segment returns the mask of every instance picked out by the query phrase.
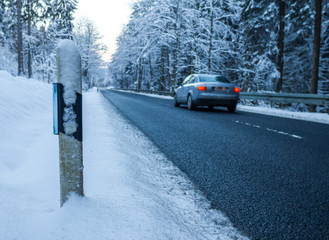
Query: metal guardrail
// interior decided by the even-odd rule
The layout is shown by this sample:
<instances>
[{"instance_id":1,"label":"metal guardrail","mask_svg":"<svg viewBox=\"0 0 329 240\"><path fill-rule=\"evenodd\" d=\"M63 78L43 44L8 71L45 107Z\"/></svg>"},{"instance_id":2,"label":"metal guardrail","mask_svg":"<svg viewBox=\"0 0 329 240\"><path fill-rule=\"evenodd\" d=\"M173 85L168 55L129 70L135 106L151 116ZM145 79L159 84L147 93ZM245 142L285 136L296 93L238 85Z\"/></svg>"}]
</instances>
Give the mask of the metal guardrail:
<instances>
[{"instance_id":1,"label":"metal guardrail","mask_svg":"<svg viewBox=\"0 0 329 240\"><path fill-rule=\"evenodd\" d=\"M285 93L270 93L266 92L262 93L248 92L240 92L240 99L261 100L277 102L292 103L301 103L313 105L329 105L329 94L307 94ZM148 93L169 96L173 96L173 92L165 92L148 90L126 89L116 89L118 90L131 91L135 92Z\"/></svg>"},{"instance_id":2,"label":"metal guardrail","mask_svg":"<svg viewBox=\"0 0 329 240\"><path fill-rule=\"evenodd\" d=\"M265 93L267 92L261 93L245 92L241 92L240 95L240 99L264 100L269 101L277 102L294 103L301 103L313 105L329 105L329 95L319 94L307 94L285 93Z\"/></svg>"},{"instance_id":3,"label":"metal guardrail","mask_svg":"<svg viewBox=\"0 0 329 240\"><path fill-rule=\"evenodd\" d=\"M117 88L114 90L130 91L142 93L147 93L160 95L167 96L173 96L174 93L170 92L162 91L144 90L132 89L125 89Z\"/></svg>"}]
</instances>

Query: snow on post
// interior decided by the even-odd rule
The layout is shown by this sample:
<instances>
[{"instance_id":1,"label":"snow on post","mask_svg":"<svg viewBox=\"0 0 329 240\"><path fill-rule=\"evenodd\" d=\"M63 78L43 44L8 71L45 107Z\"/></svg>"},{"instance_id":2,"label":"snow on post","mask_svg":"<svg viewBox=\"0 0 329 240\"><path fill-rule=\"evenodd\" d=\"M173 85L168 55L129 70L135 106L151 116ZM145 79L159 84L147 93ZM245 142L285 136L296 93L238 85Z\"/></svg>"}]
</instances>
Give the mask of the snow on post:
<instances>
[{"instance_id":1,"label":"snow on post","mask_svg":"<svg viewBox=\"0 0 329 240\"><path fill-rule=\"evenodd\" d=\"M59 113L61 120L59 124L60 178L60 202L61 208L71 193L82 196L84 195L83 188L83 168L82 145L82 95L81 66L81 57L76 45L70 40L62 40L58 46L57 51L57 76L58 82L62 90L62 96L60 96Z\"/></svg>"}]
</instances>

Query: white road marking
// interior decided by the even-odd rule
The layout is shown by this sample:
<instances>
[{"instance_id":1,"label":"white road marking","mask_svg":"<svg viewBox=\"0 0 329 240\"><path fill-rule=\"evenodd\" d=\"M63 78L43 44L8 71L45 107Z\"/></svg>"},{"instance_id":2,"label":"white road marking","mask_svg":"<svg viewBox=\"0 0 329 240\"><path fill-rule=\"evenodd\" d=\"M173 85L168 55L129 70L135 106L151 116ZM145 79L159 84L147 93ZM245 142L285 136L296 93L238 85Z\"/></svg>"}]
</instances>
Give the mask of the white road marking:
<instances>
[{"instance_id":1,"label":"white road marking","mask_svg":"<svg viewBox=\"0 0 329 240\"><path fill-rule=\"evenodd\" d=\"M294 134L292 134L278 130L269 128L264 128L265 130L279 134L284 135L295 138L300 139L302 139L302 137ZM262 127L261 126L252 124L245 122L237 121L237 120L234 122L241 124L252 127L262 129Z\"/></svg>"},{"instance_id":2,"label":"white road marking","mask_svg":"<svg viewBox=\"0 0 329 240\"><path fill-rule=\"evenodd\" d=\"M298 139L302 139L302 137L297 135L290 135L293 137Z\"/></svg>"}]
</instances>

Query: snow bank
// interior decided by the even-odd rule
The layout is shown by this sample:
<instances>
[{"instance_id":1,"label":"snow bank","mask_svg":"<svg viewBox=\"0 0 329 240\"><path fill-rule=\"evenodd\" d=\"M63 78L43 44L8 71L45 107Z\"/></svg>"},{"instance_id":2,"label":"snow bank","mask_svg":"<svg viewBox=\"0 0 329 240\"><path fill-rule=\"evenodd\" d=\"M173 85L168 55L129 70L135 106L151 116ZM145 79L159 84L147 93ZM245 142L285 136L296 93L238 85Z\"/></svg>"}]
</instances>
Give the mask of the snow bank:
<instances>
[{"instance_id":1,"label":"snow bank","mask_svg":"<svg viewBox=\"0 0 329 240\"><path fill-rule=\"evenodd\" d=\"M114 108L96 90L84 94L84 157L85 197L72 196L63 207L59 208L58 136L52 135L52 102L51 86L30 79L14 78L0 70L0 81L2 85L0 92L0 173L0 204L2 208L0 220L0 235L2 240L21 239L27 240L42 239L65 239L70 240L93 239L244 239L220 212L210 209L210 204L194 187L182 173L168 161L146 137L120 117Z\"/></svg>"},{"instance_id":2,"label":"snow bank","mask_svg":"<svg viewBox=\"0 0 329 240\"><path fill-rule=\"evenodd\" d=\"M51 126L52 117L51 103L51 97L48 98L44 96L51 96L51 88L50 86L32 79L28 80L18 77L14 78L8 72L0 71L0 81L1 85L0 92L0 130L1 134L0 141L0 168L1 172L0 177L0 183L5 179L11 183L23 183L27 180L31 181L39 177L42 177L43 173L36 175L30 171L24 172L21 167L32 169L37 166L40 168L40 164L44 167L45 160L41 157L44 151L39 152L38 149L50 150L49 142L56 143L52 140ZM49 158L48 154L42 157ZM50 156L54 151L49 151Z\"/></svg>"},{"instance_id":3,"label":"snow bank","mask_svg":"<svg viewBox=\"0 0 329 240\"><path fill-rule=\"evenodd\" d=\"M329 114L325 113L319 113L299 112L294 112L286 110L276 109L271 108L267 107L262 107L246 106L239 104L237 108L240 111L250 112L255 113L273 116L295 119L320 123L329 124Z\"/></svg>"}]
</instances>

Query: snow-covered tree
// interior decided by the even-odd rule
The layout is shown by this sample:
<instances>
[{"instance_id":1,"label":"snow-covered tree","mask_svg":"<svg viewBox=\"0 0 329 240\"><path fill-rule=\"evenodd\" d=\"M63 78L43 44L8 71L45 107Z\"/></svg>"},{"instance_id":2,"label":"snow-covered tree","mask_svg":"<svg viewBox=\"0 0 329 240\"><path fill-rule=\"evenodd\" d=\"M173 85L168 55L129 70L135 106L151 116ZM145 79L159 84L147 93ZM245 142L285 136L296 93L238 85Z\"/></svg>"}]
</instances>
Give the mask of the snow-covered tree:
<instances>
[{"instance_id":1,"label":"snow-covered tree","mask_svg":"<svg viewBox=\"0 0 329 240\"><path fill-rule=\"evenodd\" d=\"M16 4L12 1L2 0L4 1L0 1L0 59L0 70L6 70L12 74L17 75L17 61L15 52L16 50L15 45L17 33L16 26Z\"/></svg>"},{"instance_id":2,"label":"snow-covered tree","mask_svg":"<svg viewBox=\"0 0 329 240\"><path fill-rule=\"evenodd\" d=\"M42 0L24 0L22 3L22 17L24 21L25 25L25 29L27 28L27 32L26 29L23 37L23 41L25 45L24 50L26 57L27 55L26 67L28 71L28 77L30 78L32 75L32 70L34 51L38 41L37 29L36 24L41 21L45 18L44 14L45 14L46 7Z\"/></svg>"},{"instance_id":3,"label":"snow-covered tree","mask_svg":"<svg viewBox=\"0 0 329 240\"><path fill-rule=\"evenodd\" d=\"M118 41L119 47L110 65L110 70L113 75L113 79L117 79L122 86L130 86L138 88L148 88L157 89L161 91L172 91L178 79L186 77L189 74L195 72L208 72L210 67L213 72L218 72L225 73L227 65L232 65L232 61L234 50L230 49L234 44L236 36L236 29L231 30L239 16L238 11L239 5L232 1L216 1L168 0L164 1L146 0L134 4L131 19ZM212 20L208 15L213 9ZM212 22L214 31L211 30L211 20Z\"/></svg>"},{"instance_id":4,"label":"snow-covered tree","mask_svg":"<svg viewBox=\"0 0 329 240\"><path fill-rule=\"evenodd\" d=\"M73 23L74 17L73 19L73 14L77 7L77 0L47 0L49 5L48 12L48 13L51 17L52 21L54 25L58 35L57 37L63 39L68 38L72 39Z\"/></svg>"},{"instance_id":5,"label":"snow-covered tree","mask_svg":"<svg viewBox=\"0 0 329 240\"><path fill-rule=\"evenodd\" d=\"M315 10L313 1L309 0L292 0L287 6L287 14L286 19L287 19L285 36L284 69L283 91L288 92L303 92L307 93L310 91L310 87L312 76L312 61L313 39L314 16Z\"/></svg>"},{"instance_id":6,"label":"snow-covered tree","mask_svg":"<svg viewBox=\"0 0 329 240\"><path fill-rule=\"evenodd\" d=\"M4 23L5 7L5 3L4 1L0 1L0 45L3 46L4 44Z\"/></svg>"},{"instance_id":7,"label":"snow-covered tree","mask_svg":"<svg viewBox=\"0 0 329 240\"><path fill-rule=\"evenodd\" d=\"M106 51L106 46L100 43L101 37L98 31L92 22L86 18L82 18L77 21L73 32L74 40L76 43L80 52L82 61L82 74L84 86L88 88L95 84L96 79L95 78L98 74L99 70L103 67L103 61L101 57Z\"/></svg>"},{"instance_id":8,"label":"snow-covered tree","mask_svg":"<svg viewBox=\"0 0 329 240\"><path fill-rule=\"evenodd\" d=\"M47 82L53 82L56 78L56 48L59 42L64 38L69 38L73 39L73 14L76 9L77 0L1 0L0 3L0 68L8 71L15 75L18 74L23 74L29 77L33 77ZM97 42L98 34L90 24L85 24L84 26L80 25L81 30L76 32L76 41L82 42L89 36L88 52L86 49L86 44L82 44L81 47L84 63L87 63L88 68L84 69L86 79L91 79L92 71L96 72L96 68L103 64L100 56L100 52L103 47ZM89 35L85 32L86 27L90 30ZM21 20L19 25L18 23L19 16ZM17 7L22 8L19 11Z\"/></svg>"},{"instance_id":9,"label":"snow-covered tree","mask_svg":"<svg viewBox=\"0 0 329 240\"><path fill-rule=\"evenodd\" d=\"M279 21L279 17L277 4L271 0L259 1L249 0L244 2L241 14L240 35L240 39L239 39L242 63L241 70L241 84L244 90L251 90L255 91L262 90L274 90L273 87L279 76L276 65L278 48L277 47L277 28Z\"/></svg>"},{"instance_id":10,"label":"snow-covered tree","mask_svg":"<svg viewBox=\"0 0 329 240\"><path fill-rule=\"evenodd\" d=\"M329 2L327 1L323 4L322 19L322 28L321 26L322 31L320 47L321 47L320 52L319 76L319 93L325 94L329 94Z\"/></svg>"},{"instance_id":11,"label":"snow-covered tree","mask_svg":"<svg viewBox=\"0 0 329 240\"><path fill-rule=\"evenodd\" d=\"M230 1L226 0L222 1L218 0L208 0L205 11L204 20L206 28L204 30L207 54L208 61L207 72L219 73L231 76L233 81L237 81L238 77L237 72L239 72L238 68L239 64L238 35L239 37L238 26L240 19L241 5L236 1Z\"/></svg>"}]
</instances>

